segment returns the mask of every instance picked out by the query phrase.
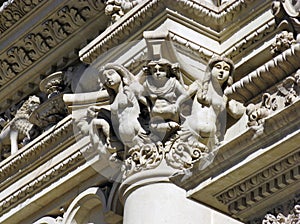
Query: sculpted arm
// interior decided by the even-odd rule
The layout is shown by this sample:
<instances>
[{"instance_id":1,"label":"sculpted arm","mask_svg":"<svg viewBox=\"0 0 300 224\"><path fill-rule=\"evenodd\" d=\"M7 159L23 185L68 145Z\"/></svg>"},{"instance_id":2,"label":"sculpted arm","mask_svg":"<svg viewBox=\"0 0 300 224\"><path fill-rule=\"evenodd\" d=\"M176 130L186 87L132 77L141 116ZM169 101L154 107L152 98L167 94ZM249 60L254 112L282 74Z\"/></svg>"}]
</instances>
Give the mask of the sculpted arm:
<instances>
[{"instance_id":1,"label":"sculpted arm","mask_svg":"<svg viewBox=\"0 0 300 224\"><path fill-rule=\"evenodd\" d=\"M241 103L233 99L229 99L227 105L227 110L228 112L233 118L238 119L245 113L246 109L246 107Z\"/></svg>"},{"instance_id":2,"label":"sculpted arm","mask_svg":"<svg viewBox=\"0 0 300 224\"><path fill-rule=\"evenodd\" d=\"M180 85L180 87L178 88L180 95L177 100L176 103L177 108L179 108L179 107L183 102L187 100L194 95L197 91L199 87L199 86L196 81L194 82L189 86L187 90L184 87Z\"/></svg>"}]
</instances>

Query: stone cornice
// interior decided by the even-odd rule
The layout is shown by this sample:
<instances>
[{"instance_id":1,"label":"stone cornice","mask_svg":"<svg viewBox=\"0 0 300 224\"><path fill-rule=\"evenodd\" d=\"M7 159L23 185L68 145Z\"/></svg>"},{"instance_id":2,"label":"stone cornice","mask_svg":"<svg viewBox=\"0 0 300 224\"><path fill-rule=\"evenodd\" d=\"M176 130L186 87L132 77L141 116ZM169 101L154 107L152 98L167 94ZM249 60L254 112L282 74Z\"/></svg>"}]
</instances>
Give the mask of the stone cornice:
<instances>
[{"instance_id":1,"label":"stone cornice","mask_svg":"<svg viewBox=\"0 0 300 224\"><path fill-rule=\"evenodd\" d=\"M96 0L86 0L78 2L73 0L66 3L62 2L52 11L47 13L47 17L43 18L41 23L39 20L38 24L33 24L32 27L16 39L12 38L9 44L0 54L0 63L1 67L0 72L1 99L6 99L7 102L1 102L2 110L9 106L12 102L16 102L34 90L34 88L23 88L24 84L22 80L26 75L26 82L34 85L38 85L40 75L50 70L51 66L64 67L78 59L78 55L73 52L88 41L78 37L75 34L80 31L89 33L85 38L90 38L98 32L93 28L92 32L90 26L95 27L97 22L99 30L106 28L106 20L103 18L103 24L98 24L96 19L103 16L104 4ZM50 55L54 55L59 53L59 56L45 62L44 59ZM7 95L11 95L7 92L12 90L18 93L7 100ZM60 53L62 46L65 46L64 53ZM29 71L34 68L34 72ZM70 45L71 41L74 44Z\"/></svg>"},{"instance_id":2,"label":"stone cornice","mask_svg":"<svg viewBox=\"0 0 300 224\"><path fill-rule=\"evenodd\" d=\"M211 8L201 3L189 0L170 0L166 1L156 0L152 1L148 0L137 6L129 12L121 19L114 24L105 31L97 38L86 47L79 52L81 60L86 63L91 63L100 55L120 43L125 39L129 37L131 32L144 24L149 20L151 16L157 15L162 12L167 8L173 9L179 12L188 12L189 17L191 14L195 20L200 19L203 24L207 24L209 27L213 24L224 27L227 22L233 23L232 22L239 12L248 7L249 4L254 2L251 0L243 0L235 1L228 5L223 7L215 7ZM253 37L257 37L256 33ZM236 49L236 46L232 47Z\"/></svg>"},{"instance_id":3,"label":"stone cornice","mask_svg":"<svg viewBox=\"0 0 300 224\"><path fill-rule=\"evenodd\" d=\"M196 167L185 174L180 174L171 178L174 182L188 191L188 195L195 200L201 201L245 221L251 219L253 212L261 213L266 212L260 209L266 209L283 198L288 194L292 194L295 190L299 189L300 177L299 168L300 154L299 142L300 138L299 125L299 112L300 100L298 99L295 103L278 111L266 119L264 124L257 127L253 127L249 128L243 133L231 141L220 146L218 153L213 163L203 171Z\"/></svg>"},{"instance_id":4,"label":"stone cornice","mask_svg":"<svg viewBox=\"0 0 300 224\"><path fill-rule=\"evenodd\" d=\"M29 13L36 9L36 7L47 1L41 0L31 0L27 1L19 0L10 0L6 2L5 2L0 9L0 34L2 35L15 25L18 22L22 20L25 16L31 14Z\"/></svg>"},{"instance_id":5,"label":"stone cornice","mask_svg":"<svg viewBox=\"0 0 300 224\"><path fill-rule=\"evenodd\" d=\"M285 51L281 54L269 61L252 72L237 82L236 82L227 90L225 94L230 97L238 100L242 102L247 102L253 98L257 96L257 94L262 92L268 88L281 81L286 77L291 74L295 72L300 67L300 63L299 59L300 55L300 44L298 43L291 46L291 48Z\"/></svg>"},{"instance_id":6,"label":"stone cornice","mask_svg":"<svg viewBox=\"0 0 300 224\"><path fill-rule=\"evenodd\" d=\"M86 154L89 153L89 147L85 147L80 149L74 153L69 157L65 159L41 175L35 178L35 180L26 184L12 194L8 196L0 202L0 216L2 215L26 199L30 197L35 193L44 188L50 184L56 181L63 176L67 175L68 173L77 168L86 161Z\"/></svg>"},{"instance_id":7,"label":"stone cornice","mask_svg":"<svg viewBox=\"0 0 300 224\"><path fill-rule=\"evenodd\" d=\"M0 164L0 189L7 187L15 178L19 179L21 175L24 175L25 171L28 172L46 160L50 155L52 156L60 152L63 149L57 150L61 144L61 141L65 141L66 144L71 138L71 142L75 141L73 134L73 124L70 116L58 123L57 125L41 135L20 150L16 156L12 156L5 160ZM67 143L66 146L67 146L71 143ZM22 170L24 172L19 172Z\"/></svg>"},{"instance_id":8,"label":"stone cornice","mask_svg":"<svg viewBox=\"0 0 300 224\"><path fill-rule=\"evenodd\" d=\"M220 202L227 205L231 214L236 214L241 213L245 210L251 208L251 205L255 204L267 199L270 196L281 190L289 185L292 185L300 181L300 171L299 167L300 157L300 151L298 151L264 169L254 175L249 177L238 184L234 186L229 188L224 191L213 196Z\"/></svg>"}]
</instances>

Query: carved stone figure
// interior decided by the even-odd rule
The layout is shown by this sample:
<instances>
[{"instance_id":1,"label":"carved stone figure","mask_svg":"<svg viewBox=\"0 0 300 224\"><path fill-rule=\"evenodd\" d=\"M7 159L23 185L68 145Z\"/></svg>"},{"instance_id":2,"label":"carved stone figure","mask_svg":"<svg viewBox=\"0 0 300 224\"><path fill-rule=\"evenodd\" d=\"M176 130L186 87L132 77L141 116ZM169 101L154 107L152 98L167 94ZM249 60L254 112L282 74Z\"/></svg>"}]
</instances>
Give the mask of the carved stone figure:
<instances>
[{"instance_id":1,"label":"carved stone figure","mask_svg":"<svg viewBox=\"0 0 300 224\"><path fill-rule=\"evenodd\" d=\"M32 140L32 139L36 137L38 133L38 131L33 124L29 122L29 117L32 112L38 107L40 103L40 99L36 96L30 96L29 99L24 102L20 109L18 109L16 113L14 118L4 127L0 134L0 151L2 155L2 150L4 146L6 146L10 145L10 153L13 154L17 152L18 148L18 144L23 140L23 142Z\"/></svg>"},{"instance_id":2,"label":"carved stone figure","mask_svg":"<svg viewBox=\"0 0 300 224\"><path fill-rule=\"evenodd\" d=\"M186 142L190 145L204 150L208 148L211 148L221 140L221 135L225 130L225 123L226 109L234 118L242 115L245 110L242 104L241 104L236 101L227 99L223 92L227 86L231 85L233 80L232 75L234 68L233 62L227 58L219 57L214 57L209 62L204 80L197 80L190 85L188 89L188 93L193 99L191 114L186 119L181 128L180 135L181 141Z\"/></svg>"},{"instance_id":3,"label":"carved stone figure","mask_svg":"<svg viewBox=\"0 0 300 224\"><path fill-rule=\"evenodd\" d=\"M110 142L110 136L114 133L123 144L128 148L140 145L147 142L146 132L139 122L140 107L131 85L137 85L132 74L124 67L118 64L109 63L102 68L99 75L99 79L106 89L110 97L110 113L99 106L92 106L88 108L88 116L93 117L91 124L90 134L92 141L101 147L111 147ZM95 136L104 135L105 140L96 142ZM95 133L97 129L101 132L99 134Z\"/></svg>"},{"instance_id":4,"label":"carved stone figure","mask_svg":"<svg viewBox=\"0 0 300 224\"><path fill-rule=\"evenodd\" d=\"M295 40L292 32L284 31L280 32L282 33L276 35L276 37L275 44L274 42L271 46L271 53L275 55L279 54L288 49L292 46L291 45L296 43L296 40Z\"/></svg>"},{"instance_id":5,"label":"carved stone figure","mask_svg":"<svg viewBox=\"0 0 300 224\"><path fill-rule=\"evenodd\" d=\"M179 106L183 99L187 98L187 94L180 73L178 64L171 64L167 59L161 59L157 61L152 61L148 63L144 70L147 76L145 81L143 85L144 89L143 90L142 96L144 96L148 104L150 113L150 124L151 138L154 142L163 141L170 137L170 135L178 130L180 126L180 119Z\"/></svg>"},{"instance_id":6,"label":"carved stone figure","mask_svg":"<svg viewBox=\"0 0 300 224\"><path fill-rule=\"evenodd\" d=\"M126 12L127 12L131 9L136 5L138 4L139 0L107 0L106 2L105 13L106 15L111 16L111 24L115 23L118 20L123 16L124 16Z\"/></svg>"},{"instance_id":7,"label":"carved stone figure","mask_svg":"<svg viewBox=\"0 0 300 224\"><path fill-rule=\"evenodd\" d=\"M248 126L256 126L261 124L265 121L263 120L270 115L271 111L275 111L277 108L276 98L271 96L269 93L264 93L262 97L262 101L260 106L257 106L253 104L249 104L247 107L247 111L248 119L249 119Z\"/></svg>"}]
</instances>

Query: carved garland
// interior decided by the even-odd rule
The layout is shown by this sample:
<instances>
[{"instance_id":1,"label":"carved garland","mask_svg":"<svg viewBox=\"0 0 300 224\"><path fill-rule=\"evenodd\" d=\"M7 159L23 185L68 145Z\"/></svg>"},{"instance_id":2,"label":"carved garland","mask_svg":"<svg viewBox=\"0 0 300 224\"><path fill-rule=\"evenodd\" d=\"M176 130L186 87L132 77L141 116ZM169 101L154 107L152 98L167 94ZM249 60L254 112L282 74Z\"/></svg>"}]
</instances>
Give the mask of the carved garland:
<instances>
[{"instance_id":1,"label":"carved garland","mask_svg":"<svg viewBox=\"0 0 300 224\"><path fill-rule=\"evenodd\" d=\"M65 6L58 10L57 13L58 17L53 17L41 24L41 32L37 33L31 33L26 36L19 45L11 47L5 54L0 56L0 86L2 86L28 68L32 64L37 61L49 51L65 40L70 35L86 23L87 20L94 17L98 12L102 10L98 1L81 1L83 4L79 9L71 6Z\"/></svg>"},{"instance_id":2,"label":"carved garland","mask_svg":"<svg viewBox=\"0 0 300 224\"><path fill-rule=\"evenodd\" d=\"M227 190L216 195L215 196L218 201L228 206L229 210L232 214L238 213L250 207L259 201L263 200L267 197L275 193L288 185L292 184L300 179L300 168L299 164L300 160L300 152L296 152L296 153L290 156L253 176L249 178L243 182Z\"/></svg>"}]
</instances>

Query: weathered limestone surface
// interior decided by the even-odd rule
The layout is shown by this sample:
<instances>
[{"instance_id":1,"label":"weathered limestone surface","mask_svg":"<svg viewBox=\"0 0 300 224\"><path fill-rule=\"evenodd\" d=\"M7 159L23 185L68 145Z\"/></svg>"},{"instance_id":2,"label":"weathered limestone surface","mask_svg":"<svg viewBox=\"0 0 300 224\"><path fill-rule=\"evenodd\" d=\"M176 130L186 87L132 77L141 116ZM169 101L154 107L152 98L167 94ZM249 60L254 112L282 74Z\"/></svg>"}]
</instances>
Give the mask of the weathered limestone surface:
<instances>
[{"instance_id":1,"label":"weathered limestone surface","mask_svg":"<svg viewBox=\"0 0 300 224\"><path fill-rule=\"evenodd\" d=\"M16 223L29 224L104 223L210 223L299 223L299 162L300 52L299 33L300 29L299 2L290 0L230 0L226 1L158 0L72 0L68 1L8 0L0 9L0 130L0 223L7 224Z\"/></svg>"}]
</instances>

